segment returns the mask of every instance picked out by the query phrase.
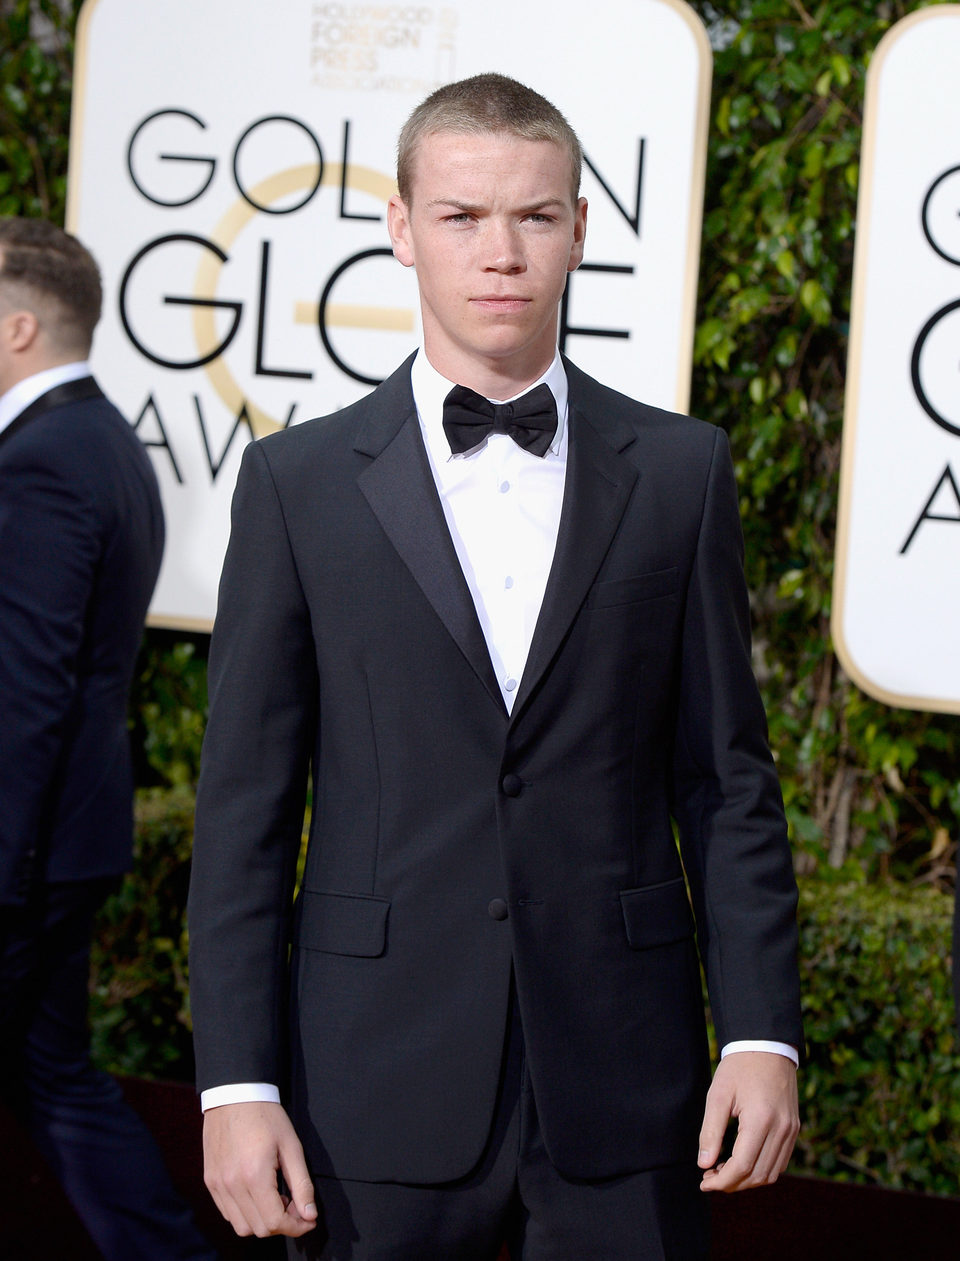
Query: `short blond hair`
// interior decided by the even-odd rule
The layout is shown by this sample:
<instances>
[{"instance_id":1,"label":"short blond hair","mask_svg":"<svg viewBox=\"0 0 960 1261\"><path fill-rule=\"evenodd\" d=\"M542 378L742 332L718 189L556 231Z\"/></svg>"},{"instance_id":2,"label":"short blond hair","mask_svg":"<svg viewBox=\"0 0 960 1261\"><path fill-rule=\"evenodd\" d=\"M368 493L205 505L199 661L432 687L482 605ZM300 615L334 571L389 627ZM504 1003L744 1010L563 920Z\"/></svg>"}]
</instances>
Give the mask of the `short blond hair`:
<instances>
[{"instance_id":1,"label":"short blond hair","mask_svg":"<svg viewBox=\"0 0 960 1261\"><path fill-rule=\"evenodd\" d=\"M400 198L409 205L412 192L414 159L421 141L429 135L440 133L459 133L473 135L504 133L528 140L552 142L565 149L570 155L572 199L575 203L579 194L582 164L582 150L578 137L562 113L543 96L515 80L497 73L486 73L445 85L433 92L414 110L401 130L398 142L397 181Z\"/></svg>"}]
</instances>

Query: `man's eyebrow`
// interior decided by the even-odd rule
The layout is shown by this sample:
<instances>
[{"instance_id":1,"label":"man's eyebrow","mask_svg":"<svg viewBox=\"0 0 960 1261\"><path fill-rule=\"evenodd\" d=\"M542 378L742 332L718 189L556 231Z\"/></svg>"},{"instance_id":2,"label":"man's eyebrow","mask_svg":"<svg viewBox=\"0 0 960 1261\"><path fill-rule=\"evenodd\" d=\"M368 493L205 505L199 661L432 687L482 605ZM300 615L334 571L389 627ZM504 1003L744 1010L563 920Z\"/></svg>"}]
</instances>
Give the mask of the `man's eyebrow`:
<instances>
[{"instance_id":1,"label":"man's eyebrow","mask_svg":"<svg viewBox=\"0 0 960 1261\"><path fill-rule=\"evenodd\" d=\"M466 202L454 197L439 197L426 203L427 208L450 207L463 212L475 213L485 209L484 204L478 203ZM524 214L536 213L545 209L566 205L568 200L561 196L550 196L516 209L515 213Z\"/></svg>"},{"instance_id":2,"label":"man's eyebrow","mask_svg":"<svg viewBox=\"0 0 960 1261\"><path fill-rule=\"evenodd\" d=\"M529 205L520 208L520 213L535 213L549 208L562 207L569 205L569 200L561 196L547 197Z\"/></svg>"},{"instance_id":3,"label":"man's eyebrow","mask_svg":"<svg viewBox=\"0 0 960 1261\"><path fill-rule=\"evenodd\" d=\"M426 202L427 208L440 207L451 207L461 211L470 212L476 212L484 208L480 203L465 202L455 198L440 197Z\"/></svg>"}]
</instances>

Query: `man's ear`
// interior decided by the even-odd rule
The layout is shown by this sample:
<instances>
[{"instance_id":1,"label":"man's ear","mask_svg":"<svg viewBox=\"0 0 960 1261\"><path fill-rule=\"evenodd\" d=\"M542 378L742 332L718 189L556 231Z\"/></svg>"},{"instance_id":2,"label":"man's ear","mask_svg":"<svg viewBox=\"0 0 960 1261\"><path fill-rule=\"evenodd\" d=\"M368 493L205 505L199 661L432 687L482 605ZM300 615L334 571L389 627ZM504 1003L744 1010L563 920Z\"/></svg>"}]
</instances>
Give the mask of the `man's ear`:
<instances>
[{"instance_id":1,"label":"man's ear","mask_svg":"<svg viewBox=\"0 0 960 1261\"><path fill-rule=\"evenodd\" d=\"M0 317L0 334L5 350L12 353L23 353L29 350L37 340L40 332L39 320L33 312L27 309L15 309Z\"/></svg>"},{"instance_id":2,"label":"man's ear","mask_svg":"<svg viewBox=\"0 0 960 1261\"><path fill-rule=\"evenodd\" d=\"M387 210L387 225L394 255L401 264L407 267L414 266L414 256L409 229L409 213L407 207L398 194L393 194L388 201Z\"/></svg>"},{"instance_id":3,"label":"man's ear","mask_svg":"<svg viewBox=\"0 0 960 1261\"><path fill-rule=\"evenodd\" d=\"M587 200L581 196L576 203L574 222L574 236L570 256L568 261L567 270L572 271L578 267L582 261L584 252L587 212Z\"/></svg>"}]
</instances>

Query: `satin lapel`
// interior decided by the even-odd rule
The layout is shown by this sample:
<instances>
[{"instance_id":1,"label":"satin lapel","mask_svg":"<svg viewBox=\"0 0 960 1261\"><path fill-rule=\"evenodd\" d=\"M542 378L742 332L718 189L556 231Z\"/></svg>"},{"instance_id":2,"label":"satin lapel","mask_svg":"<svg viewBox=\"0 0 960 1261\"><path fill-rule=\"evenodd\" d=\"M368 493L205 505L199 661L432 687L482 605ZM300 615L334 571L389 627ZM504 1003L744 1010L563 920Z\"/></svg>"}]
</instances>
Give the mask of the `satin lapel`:
<instances>
[{"instance_id":1,"label":"satin lapel","mask_svg":"<svg viewBox=\"0 0 960 1261\"><path fill-rule=\"evenodd\" d=\"M38 416L50 411L57 407L96 397L102 397L102 392L93 377L88 376L56 386L37 398L6 427L0 435L0 444Z\"/></svg>"},{"instance_id":2,"label":"satin lapel","mask_svg":"<svg viewBox=\"0 0 960 1261\"><path fill-rule=\"evenodd\" d=\"M506 712L470 592L453 545L419 431L419 423L411 401L409 413L398 430L357 479L359 487L395 549L443 623L501 711Z\"/></svg>"},{"instance_id":3,"label":"satin lapel","mask_svg":"<svg viewBox=\"0 0 960 1261\"><path fill-rule=\"evenodd\" d=\"M591 585L609 547L639 475L637 469L616 449L632 442L633 436L620 431L610 435L615 444L601 435L571 401L568 465L557 545L541 609L512 716L515 721L558 650Z\"/></svg>"}]
</instances>

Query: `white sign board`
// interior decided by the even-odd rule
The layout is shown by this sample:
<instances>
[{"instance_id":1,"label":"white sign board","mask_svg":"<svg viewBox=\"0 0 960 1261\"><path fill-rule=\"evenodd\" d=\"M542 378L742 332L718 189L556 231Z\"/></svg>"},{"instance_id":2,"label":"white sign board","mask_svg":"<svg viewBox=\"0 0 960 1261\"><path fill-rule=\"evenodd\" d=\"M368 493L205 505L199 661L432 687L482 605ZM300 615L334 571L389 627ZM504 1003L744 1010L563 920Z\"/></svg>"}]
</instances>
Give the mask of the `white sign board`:
<instances>
[{"instance_id":1,"label":"white sign board","mask_svg":"<svg viewBox=\"0 0 960 1261\"><path fill-rule=\"evenodd\" d=\"M960 712L960 138L955 121L960 111L960 4L919 10L896 25L877 48L868 75L855 264L832 630L841 664L862 689L891 705Z\"/></svg>"},{"instance_id":2,"label":"white sign board","mask_svg":"<svg viewBox=\"0 0 960 1261\"><path fill-rule=\"evenodd\" d=\"M618 389L658 405L686 410L689 388L709 98L710 50L702 24L681 0L598 0L589 8L563 0L546 7L505 1L369 4L338 0L172 0L150 5L121 0L87 0L79 20L67 223L97 257L105 278L105 311L92 354L96 375L150 450L162 485L169 539L150 619L157 625L209 628L229 525L229 507L242 448L249 439L354 402L390 373L419 342L415 277L392 259L385 224L385 203L394 189L396 133L415 105L441 83L492 70L519 78L559 105L581 137L587 158L582 191L590 204L585 264L569 283L561 313L561 345L580 366Z\"/></svg>"}]
</instances>

